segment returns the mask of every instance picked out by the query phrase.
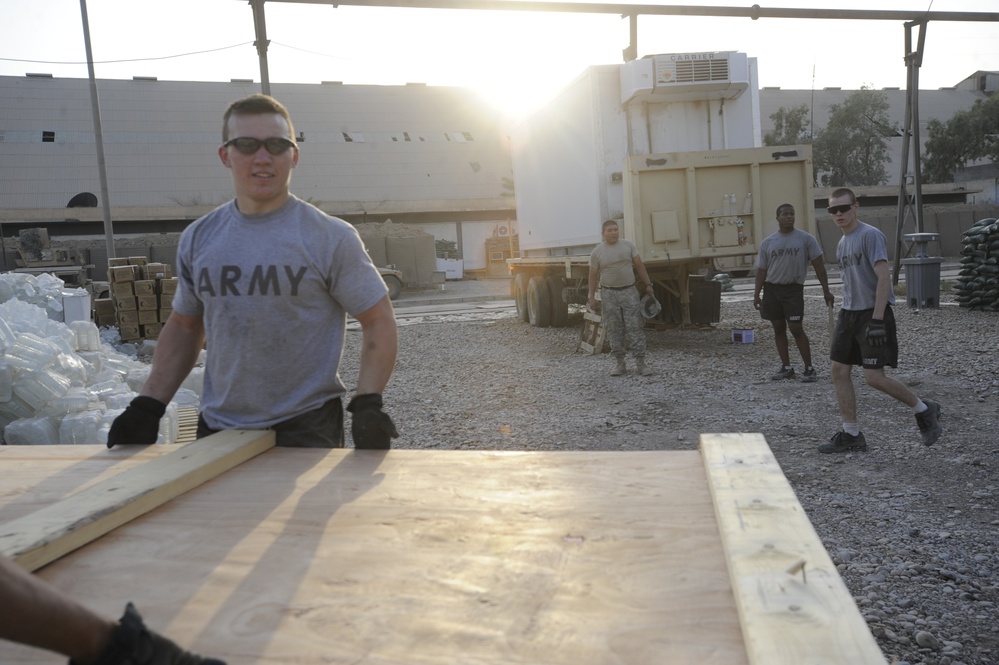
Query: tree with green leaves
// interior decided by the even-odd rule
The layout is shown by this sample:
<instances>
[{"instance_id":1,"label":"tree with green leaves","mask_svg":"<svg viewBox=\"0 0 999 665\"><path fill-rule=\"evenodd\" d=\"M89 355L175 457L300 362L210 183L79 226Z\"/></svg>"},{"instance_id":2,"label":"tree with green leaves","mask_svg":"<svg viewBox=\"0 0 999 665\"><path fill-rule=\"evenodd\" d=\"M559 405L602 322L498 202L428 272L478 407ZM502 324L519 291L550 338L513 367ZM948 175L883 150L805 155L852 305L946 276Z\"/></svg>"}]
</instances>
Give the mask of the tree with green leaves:
<instances>
[{"instance_id":1,"label":"tree with green leaves","mask_svg":"<svg viewBox=\"0 0 999 665\"><path fill-rule=\"evenodd\" d=\"M987 158L994 164L999 163L999 95L994 94L983 100L977 100L972 107L956 113L945 123L933 118L927 123L928 137L925 143L922 161L922 172L926 182L953 182L954 172L963 170L968 163Z\"/></svg>"},{"instance_id":2,"label":"tree with green leaves","mask_svg":"<svg viewBox=\"0 0 999 665\"><path fill-rule=\"evenodd\" d=\"M809 144L813 141L809 130L810 122L808 118L809 114L809 107L805 104L790 108L781 107L774 113L769 116L773 124L772 130L764 133L763 142L765 146L772 146Z\"/></svg>"},{"instance_id":3,"label":"tree with green leaves","mask_svg":"<svg viewBox=\"0 0 999 665\"><path fill-rule=\"evenodd\" d=\"M847 97L843 103L830 106L828 125L818 133L814 143L814 160L816 168L820 175L818 179L823 186L869 186L885 184L889 179L886 164L891 162L888 150L888 138L901 136L899 127L892 124L888 111L889 105L887 95L883 92L863 87Z\"/></svg>"}]
</instances>

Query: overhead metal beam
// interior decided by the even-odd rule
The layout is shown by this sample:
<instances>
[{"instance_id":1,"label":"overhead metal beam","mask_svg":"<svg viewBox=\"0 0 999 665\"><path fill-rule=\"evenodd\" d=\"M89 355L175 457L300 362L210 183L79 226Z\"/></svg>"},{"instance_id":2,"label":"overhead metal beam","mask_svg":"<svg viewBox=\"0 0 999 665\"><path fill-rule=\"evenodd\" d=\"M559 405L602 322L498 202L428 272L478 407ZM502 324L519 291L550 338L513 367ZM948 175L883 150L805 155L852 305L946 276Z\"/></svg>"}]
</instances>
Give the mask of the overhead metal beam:
<instances>
[{"instance_id":1,"label":"overhead metal beam","mask_svg":"<svg viewBox=\"0 0 999 665\"><path fill-rule=\"evenodd\" d=\"M999 12L954 12L907 10L846 10L824 9L767 8L758 5L740 7L646 4L630 4L544 1L526 0L264 0L268 2L280 2L300 4L323 4L335 7L344 6L384 7L430 9L529 11L581 13L601 13L623 15L718 16L754 18L770 18L918 21L999 21Z\"/></svg>"}]
</instances>

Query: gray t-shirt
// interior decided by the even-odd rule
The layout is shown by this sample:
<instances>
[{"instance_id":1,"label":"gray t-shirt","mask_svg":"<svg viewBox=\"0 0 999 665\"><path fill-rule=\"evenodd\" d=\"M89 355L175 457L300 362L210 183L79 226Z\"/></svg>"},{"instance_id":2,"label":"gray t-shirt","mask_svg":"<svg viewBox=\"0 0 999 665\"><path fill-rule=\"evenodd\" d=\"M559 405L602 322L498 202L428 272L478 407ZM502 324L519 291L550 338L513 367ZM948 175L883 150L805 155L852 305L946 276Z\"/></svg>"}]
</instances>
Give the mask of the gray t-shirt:
<instances>
[{"instance_id":1,"label":"gray t-shirt","mask_svg":"<svg viewBox=\"0 0 999 665\"><path fill-rule=\"evenodd\" d=\"M633 258L639 255L633 243L627 240L619 239L617 243L611 245L604 242L594 248L590 255L589 267L599 270L600 284L607 287L624 287L634 284L636 280L634 270Z\"/></svg>"},{"instance_id":2,"label":"gray t-shirt","mask_svg":"<svg viewBox=\"0 0 999 665\"><path fill-rule=\"evenodd\" d=\"M774 284L804 284L810 263L824 254L815 236L796 228L789 233L776 232L767 237L761 242L756 262L756 268L766 270L766 282Z\"/></svg>"},{"instance_id":3,"label":"gray t-shirt","mask_svg":"<svg viewBox=\"0 0 999 665\"><path fill-rule=\"evenodd\" d=\"M873 309L875 305L878 278L873 268L877 261L888 261L886 239L882 232L873 226L860 222L857 228L842 237L837 246L837 260L844 286L842 309L856 311ZM894 294L889 290L888 303L893 305L895 301Z\"/></svg>"},{"instance_id":4,"label":"gray t-shirt","mask_svg":"<svg viewBox=\"0 0 999 665\"><path fill-rule=\"evenodd\" d=\"M386 295L387 289L354 227L294 197L273 213L256 216L243 215L232 200L188 226L180 238L177 257L178 287L172 308L181 315L202 316L207 338L207 356L202 403L203 418L211 429L261 429L306 412L346 392L338 373L345 333L346 316L365 312Z\"/></svg>"}]
</instances>

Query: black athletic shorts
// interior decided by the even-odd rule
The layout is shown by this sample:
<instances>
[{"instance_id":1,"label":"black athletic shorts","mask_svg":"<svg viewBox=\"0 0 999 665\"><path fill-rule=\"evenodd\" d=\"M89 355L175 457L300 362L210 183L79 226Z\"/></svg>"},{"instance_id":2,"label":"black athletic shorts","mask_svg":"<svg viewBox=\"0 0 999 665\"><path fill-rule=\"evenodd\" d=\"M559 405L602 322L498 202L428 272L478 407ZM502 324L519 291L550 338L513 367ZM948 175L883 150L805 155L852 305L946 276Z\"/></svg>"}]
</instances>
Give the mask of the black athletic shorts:
<instances>
[{"instance_id":1,"label":"black athletic shorts","mask_svg":"<svg viewBox=\"0 0 999 665\"><path fill-rule=\"evenodd\" d=\"M769 321L784 320L794 322L802 322L804 310L803 284L778 284L766 282L764 284L760 311L762 319Z\"/></svg>"},{"instance_id":2,"label":"black athletic shorts","mask_svg":"<svg viewBox=\"0 0 999 665\"><path fill-rule=\"evenodd\" d=\"M871 346L867 340L867 329L873 313L873 309L853 311L849 310L840 310L837 320L830 351L830 360L844 364L862 366L866 369L878 369L886 366L897 367L898 349L896 324L891 306L886 306L884 320L887 336L885 345L878 347Z\"/></svg>"}]
</instances>

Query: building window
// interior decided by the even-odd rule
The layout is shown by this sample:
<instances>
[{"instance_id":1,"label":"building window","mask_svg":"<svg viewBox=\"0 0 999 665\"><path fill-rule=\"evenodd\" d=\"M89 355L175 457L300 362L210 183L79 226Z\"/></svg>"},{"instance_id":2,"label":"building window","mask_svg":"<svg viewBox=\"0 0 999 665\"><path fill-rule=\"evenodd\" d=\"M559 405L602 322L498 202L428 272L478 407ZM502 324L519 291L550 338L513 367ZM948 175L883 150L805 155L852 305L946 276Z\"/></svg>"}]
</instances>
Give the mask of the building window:
<instances>
[{"instance_id":1,"label":"building window","mask_svg":"<svg viewBox=\"0 0 999 665\"><path fill-rule=\"evenodd\" d=\"M55 142L55 131L42 131L42 142Z\"/></svg>"}]
</instances>

